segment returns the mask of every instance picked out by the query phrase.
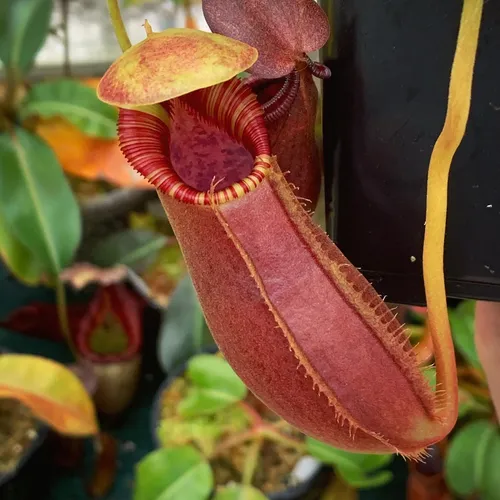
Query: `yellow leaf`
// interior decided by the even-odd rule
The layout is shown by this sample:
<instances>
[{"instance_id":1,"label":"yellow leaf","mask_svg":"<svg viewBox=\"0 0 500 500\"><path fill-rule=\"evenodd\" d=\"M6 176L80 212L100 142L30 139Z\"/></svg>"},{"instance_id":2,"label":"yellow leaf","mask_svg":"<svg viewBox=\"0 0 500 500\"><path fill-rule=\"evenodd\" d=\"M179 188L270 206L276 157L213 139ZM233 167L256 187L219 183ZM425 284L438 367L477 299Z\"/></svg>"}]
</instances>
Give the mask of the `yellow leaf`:
<instances>
[{"instance_id":1,"label":"yellow leaf","mask_svg":"<svg viewBox=\"0 0 500 500\"><path fill-rule=\"evenodd\" d=\"M103 77L97 89L98 97L104 102L124 108L155 104L180 96L199 89L206 88L231 79L254 64L258 57L257 50L244 43L216 34L185 28L172 28L159 33L149 33L146 39L125 51L123 55L112 64Z\"/></svg>"},{"instance_id":2,"label":"yellow leaf","mask_svg":"<svg viewBox=\"0 0 500 500\"><path fill-rule=\"evenodd\" d=\"M26 405L40 419L62 434L76 436L86 436L95 434L99 431L94 406L92 400L77 376L64 366L54 361L37 356L14 354L0 355L0 398L16 399Z\"/></svg>"}]
</instances>

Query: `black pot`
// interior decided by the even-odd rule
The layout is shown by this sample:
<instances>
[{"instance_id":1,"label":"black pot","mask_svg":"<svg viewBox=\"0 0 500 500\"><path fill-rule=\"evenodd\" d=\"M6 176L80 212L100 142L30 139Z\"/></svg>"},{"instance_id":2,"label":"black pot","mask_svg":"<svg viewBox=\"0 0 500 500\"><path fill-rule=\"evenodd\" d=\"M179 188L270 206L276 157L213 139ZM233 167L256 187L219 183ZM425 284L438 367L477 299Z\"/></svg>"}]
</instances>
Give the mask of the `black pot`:
<instances>
[{"instance_id":1,"label":"black pot","mask_svg":"<svg viewBox=\"0 0 500 500\"><path fill-rule=\"evenodd\" d=\"M332 472L331 468L323 466L309 478L296 486L290 487L286 489L268 496L269 500L317 500L331 478ZM158 390L153 404L151 425L153 441L158 448L161 447L156 431L160 412L162 394L168 389L175 379L183 375L187 368L187 364L183 364L170 373L169 377L161 384ZM209 348L208 353L214 353L218 351Z\"/></svg>"},{"instance_id":2,"label":"black pot","mask_svg":"<svg viewBox=\"0 0 500 500\"><path fill-rule=\"evenodd\" d=\"M444 123L447 104L449 80L463 2L454 0L321 0L333 23L334 43L328 44L324 52L325 63L332 69L332 78L324 82L323 118L324 136L325 190L327 196L328 232L351 261L389 302L421 304L425 302L422 273L422 248L424 232L427 174L431 152ZM497 229L500 210L499 170L500 146L499 94L500 72L497 62L500 45L500 11L496 2L485 2L473 81L471 108L466 134L453 161L450 176L445 255L446 290L449 297L500 300L500 233Z\"/></svg>"}]
</instances>

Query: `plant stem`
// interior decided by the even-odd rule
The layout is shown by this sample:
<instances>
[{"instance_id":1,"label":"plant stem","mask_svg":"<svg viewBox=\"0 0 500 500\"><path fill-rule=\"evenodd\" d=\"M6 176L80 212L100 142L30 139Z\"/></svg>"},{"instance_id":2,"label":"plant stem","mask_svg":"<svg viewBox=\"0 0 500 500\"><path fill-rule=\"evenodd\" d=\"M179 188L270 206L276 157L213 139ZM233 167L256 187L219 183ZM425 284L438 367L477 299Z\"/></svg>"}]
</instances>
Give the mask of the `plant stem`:
<instances>
[{"instance_id":1,"label":"plant stem","mask_svg":"<svg viewBox=\"0 0 500 500\"><path fill-rule=\"evenodd\" d=\"M263 441L262 437L257 437L251 444L247 452L245 459L243 472L242 477L242 485L251 485L252 481L257 465Z\"/></svg>"},{"instance_id":2,"label":"plant stem","mask_svg":"<svg viewBox=\"0 0 500 500\"><path fill-rule=\"evenodd\" d=\"M249 417L251 421L251 429L239 433L231 436L221 442L215 449L210 458L219 456L231 448L242 445L246 442L252 441L245 460L243 475L243 484L250 484L253 476L260 452L263 441L266 439L303 453L307 450L305 443L295 438L286 435L279 430L289 425L285 422L281 420L274 423L266 423L260 414L250 405L243 401L237 403L245 412Z\"/></svg>"},{"instance_id":3,"label":"plant stem","mask_svg":"<svg viewBox=\"0 0 500 500\"><path fill-rule=\"evenodd\" d=\"M129 49L132 45L127 33L119 7L118 0L107 0L107 4L115 35L122 51L124 52ZM150 105L135 106L135 110L150 114L158 118L166 123L168 122L169 118L168 114L162 106L158 104L152 104ZM147 20L145 20L144 27L148 36L153 32Z\"/></svg>"},{"instance_id":4,"label":"plant stem","mask_svg":"<svg viewBox=\"0 0 500 500\"><path fill-rule=\"evenodd\" d=\"M301 453L305 452L307 448L305 444L297 439L287 436L277 431L271 426L265 426L260 429L260 435L267 439L283 445L287 447L292 448L296 450Z\"/></svg>"},{"instance_id":5,"label":"plant stem","mask_svg":"<svg viewBox=\"0 0 500 500\"><path fill-rule=\"evenodd\" d=\"M131 47L131 43L126 30L123 20L118 2L118 0L107 0L108 9L109 11L113 27L116 37L122 51L124 52Z\"/></svg>"},{"instance_id":6,"label":"plant stem","mask_svg":"<svg viewBox=\"0 0 500 500\"><path fill-rule=\"evenodd\" d=\"M245 412L250 419L252 423L252 427L257 427L263 424L264 422L262 418L258 412L252 407L247 403L244 401L239 401L238 403L239 405Z\"/></svg>"},{"instance_id":7,"label":"plant stem","mask_svg":"<svg viewBox=\"0 0 500 500\"><path fill-rule=\"evenodd\" d=\"M258 435L255 429L247 431L231 436L224 440L216 447L211 457L212 458L220 455L227 450L244 443L252 440Z\"/></svg>"},{"instance_id":8,"label":"plant stem","mask_svg":"<svg viewBox=\"0 0 500 500\"><path fill-rule=\"evenodd\" d=\"M4 100L4 108L8 117L13 118L15 113L17 90L20 83L19 74L14 68L8 67L6 69L6 90Z\"/></svg>"},{"instance_id":9,"label":"plant stem","mask_svg":"<svg viewBox=\"0 0 500 500\"><path fill-rule=\"evenodd\" d=\"M274 429L278 431L289 428L293 428L292 427L289 423L284 420L279 420L277 421L272 423L271 425Z\"/></svg>"},{"instance_id":10,"label":"plant stem","mask_svg":"<svg viewBox=\"0 0 500 500\"><path fill-rule=\"evenodd\" d=\"M78 360L78 353L73 340L70 329L68 320L66 300L66 295L64 285L59 276L56 279L55 287L56 291L56 298L58 314L58 317L61 329L66 340L69 348L74 356L75 360Z\"/></svg>"},{"instance_id":11,"label":"plant stem","mask_svg":"<svg viewBox=\"0 0 500 500\"><path fill-rule=\"evenodd\" d=\"M71 68L69 46L69 0L61 0L61 5L63 21L64 43L64 71L63 69L64 76L68 77L71 76Z\"/></svg>"}]
</instances>

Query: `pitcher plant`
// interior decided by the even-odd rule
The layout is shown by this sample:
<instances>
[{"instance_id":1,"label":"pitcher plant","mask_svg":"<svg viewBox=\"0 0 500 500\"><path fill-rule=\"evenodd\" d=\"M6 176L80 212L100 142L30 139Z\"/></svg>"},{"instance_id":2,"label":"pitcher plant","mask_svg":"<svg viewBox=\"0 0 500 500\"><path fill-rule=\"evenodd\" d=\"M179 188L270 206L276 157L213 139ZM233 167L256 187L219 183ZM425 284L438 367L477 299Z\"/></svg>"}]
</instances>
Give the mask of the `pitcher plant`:
<instances>
[{"instance_id":1,"label":"pitcher plant","mask_svg":"<svg viewBox=\"0 0 500 500\"><path fill-rule=\"evenodd\" d=\"M108 0L115 31L124 53L108 68L97 89L101 101L120 107L118 128L121 150L132 167L154 185L180 245L210 329L223 355L252 392L274 411L305 434L345 450L372 453L398 453L418 460L425 455L425 447L442 439L453 428L457 415L457 389L454 351L449 328L443 270L443 254L447 204L447 181L452 158L464 135L469 112L472 80L483 0L464 0L455 57L451 71L448 108L445 124L431 157L428 176L426 229L423 256L430 334L434 350L437 383L434 390L424 375L419 347L410 345L407 330L373 288L312 219L309 210L316 203L319 165L312 132L317 95L314 77L329 77L328 68L311 61L307 53L320 48L330 36L327 18L315 0L203 0L203 9L212 33L189 29L169 29L156 34L146 20L146 39L132 46L126 33L116 0ZM245 80L237 76L246 70L252 75Z\"/></svg>"}]
</instances>

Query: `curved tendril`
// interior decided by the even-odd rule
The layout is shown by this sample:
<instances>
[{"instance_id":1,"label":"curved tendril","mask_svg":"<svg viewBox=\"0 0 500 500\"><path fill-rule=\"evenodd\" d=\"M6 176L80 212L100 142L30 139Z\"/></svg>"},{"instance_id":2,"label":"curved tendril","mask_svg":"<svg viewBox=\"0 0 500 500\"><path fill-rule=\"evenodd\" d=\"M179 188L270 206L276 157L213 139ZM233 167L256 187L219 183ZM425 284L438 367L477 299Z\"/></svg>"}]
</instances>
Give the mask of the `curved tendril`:
<instances>
[{"instance_id":1,"label":"curved tendril","mask_svg":"<svg viewBox=\"0 0 500 500\"><path fill-rule=\"evenodd\" d=\"M306 56L306 60L307 66L313 75L314 76L320 79L327 79L331 77L331 70L325 65L311 60L309 56Z\"/></svg>"},{"instance_id":2,"label":"curved tendril","mask_svg":"<svg viewBox=\"0 0 500 500\"><path fill-rule=\"evenodd\" d=\"M286 76L284 83L280 90L268 101L263 104L262 107L265 113L264 120L265 118L266 123L271 123L283 117L290 109L297 95L300 84L300 77L298 72L294 70L293 72Z\"/></svg>"},{"instance_id":3,"label":"curved tendril","mask_svg":"<svg viewBox=\"0 0 500 500\"><path fill-rule=\"evenodd\" d=\"M123 53L132 46L126 30L123 20L118 2L118 0L107 0L108 8L114 31L118 42Z\"/></svg>"},{"instance_id":4,"label":"curved tendril","mask_svg":"<svg viewBox=\"0 0 500 500\"><path fill-rule=\"evenodd\" d=\"M483 6L483 0L464 0L455 54L451 72L447 113L442 131L436 142L432 153L428 172L426 218L423 252L423 270L426 296L428 307L428 319L434 347L436 364L437 382L444 391L444 403L439 409L439 414L449 429L453 426L457 416L458 398L456 382L456 369L453 344L449 325L443 265L444 261L444 246L447 210L448 178L453 157L464 136L469 115L473 74Z\"/></svg>"}]
</instances>

